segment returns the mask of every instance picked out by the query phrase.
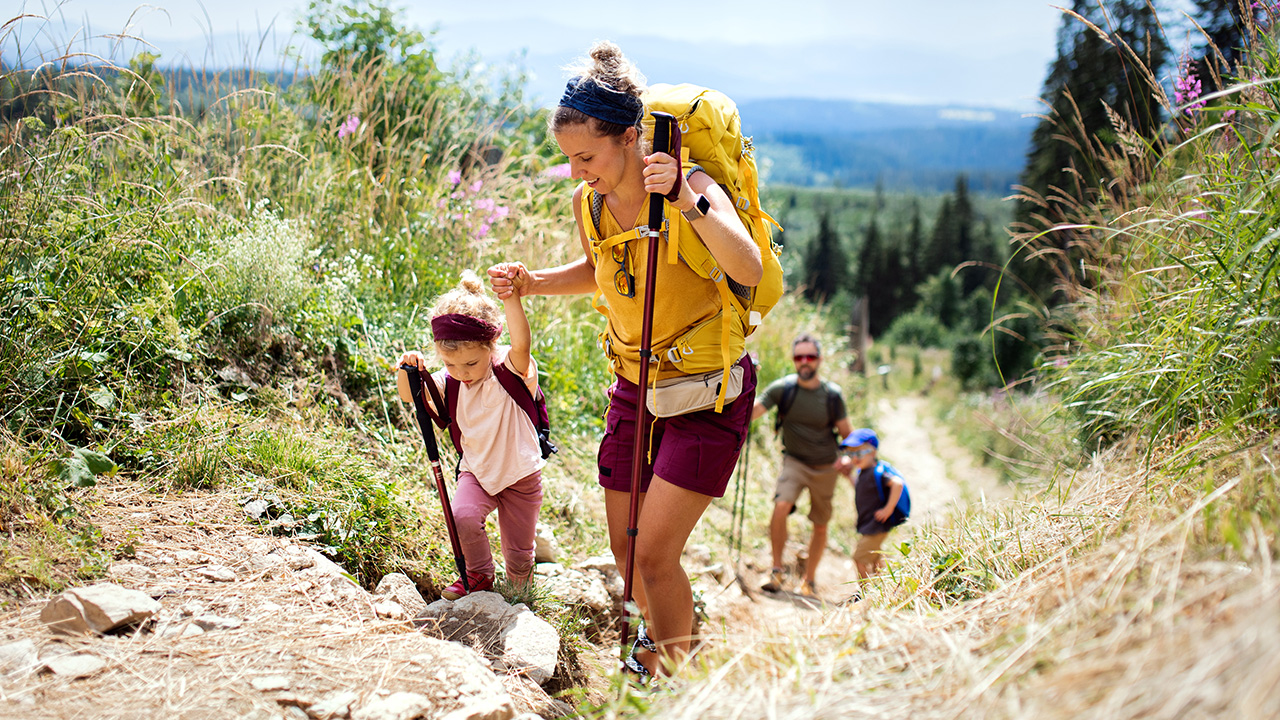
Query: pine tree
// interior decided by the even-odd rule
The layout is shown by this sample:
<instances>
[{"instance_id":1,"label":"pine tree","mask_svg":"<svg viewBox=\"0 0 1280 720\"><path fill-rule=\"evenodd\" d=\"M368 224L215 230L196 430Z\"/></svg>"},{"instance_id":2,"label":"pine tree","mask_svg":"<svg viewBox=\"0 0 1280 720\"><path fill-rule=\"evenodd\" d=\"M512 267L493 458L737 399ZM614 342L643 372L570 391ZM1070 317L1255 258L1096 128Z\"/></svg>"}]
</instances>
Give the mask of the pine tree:
<instances>
[{"instance_id":1,"label":"pine tree","mask_svg":"<svg viewBox=\"0 0 1280 720\"><path fill-rule=\"evenodd\" d=\"M1072 10L1107 33L1107 37L1066 13L1058 32L1058 55L1045 82L1041 98L1050 107L1034 131L1022 180L1026 196L1015 209L1015 221L1026 230L1042 230L1060 220L1060 207L1092 202L1104 191L1107 178L1096 153L1110 148L1118 138L1109 110L1138 136L1152 138L1160 131L1162 118L1157 89L1153 85L1170 56L1155 10L1148 0L1073 0ZM1018 270L1046 298L1057 277L1072 277L1072 263L1066 233L1056 233L1057 251ZM1066 196L1072 200L1054 201L1054 196Z\"/></svg>"},{"instance_id":2,"label":"pine tree","mask_svg":"<svg viewBox=\"0 0 1280 720\"><path fill-rule=\"evenodd\" d=\"M819 228L816 238L810 243L804 258L804 296L812 302L822 302L833 297L845 284L847 275L848 257L840 238L833 228L829 211L823 209L819 217Z\"/></svg>"},{"instance_id":3,"label":"pine tree","mask_svg":"<svg viewBox=\"0 0 1280 720\"><path fill-rule=\"evenodd\" d=\"M1241 0L1195 0L1194 20L1205 31L1198 45L1198 57L1193 65L1197 77L1201 79L1204 93L1208 94L1221 88L1217 81L1222 74L1234 74L1237 63L1242 59L1245 42L1245 23L1255 19L1246 15L1250 12L1255 12L1248 0L1243 0L1250 9L1247 13L1242 9Z\"/></svg>"}]
</instances>

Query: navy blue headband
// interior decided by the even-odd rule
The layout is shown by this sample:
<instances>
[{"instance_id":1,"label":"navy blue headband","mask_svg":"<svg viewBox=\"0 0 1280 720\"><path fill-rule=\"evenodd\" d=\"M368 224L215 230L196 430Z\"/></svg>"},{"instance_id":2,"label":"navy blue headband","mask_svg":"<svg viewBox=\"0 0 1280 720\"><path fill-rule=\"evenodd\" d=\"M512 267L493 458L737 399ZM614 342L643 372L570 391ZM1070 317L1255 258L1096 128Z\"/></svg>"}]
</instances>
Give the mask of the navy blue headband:
<instances>
[{"instance_id":1,"label":"navy blue headband","mask_svg":"<svg viewBox=\"0 0 1280 720\"><path fill-rule=\"evenodd\" d=\"M572 79L567 84L565 93L560 102L560 106L572 108L598 120L619 125L629 126L637 124L643 117L644 109L643 102L637 97L628 93L615 91L589 77L580 76Z\"/></svg>"}]
</instances>

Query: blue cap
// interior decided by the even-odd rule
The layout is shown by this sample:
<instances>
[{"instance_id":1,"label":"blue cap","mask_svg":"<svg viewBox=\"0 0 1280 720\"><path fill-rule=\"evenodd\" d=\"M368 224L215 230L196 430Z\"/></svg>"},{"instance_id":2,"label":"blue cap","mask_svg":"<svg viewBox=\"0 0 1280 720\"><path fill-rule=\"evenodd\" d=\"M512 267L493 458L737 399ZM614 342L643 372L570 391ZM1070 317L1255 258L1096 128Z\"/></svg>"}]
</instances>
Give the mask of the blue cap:
<instances>
[{"instance_id":1,"label":"blue cap","mask_svg":"<svg viewBox=\"0 0 1280 720\"><path fill-rule=\"evenodd\" d=\"M841 445L845 447L856 447L865 444L869 444L873 447L878 448L879 441L875 432L868 428L860 428L855 430L842 441Z\"/></svg>"}]
</instances>

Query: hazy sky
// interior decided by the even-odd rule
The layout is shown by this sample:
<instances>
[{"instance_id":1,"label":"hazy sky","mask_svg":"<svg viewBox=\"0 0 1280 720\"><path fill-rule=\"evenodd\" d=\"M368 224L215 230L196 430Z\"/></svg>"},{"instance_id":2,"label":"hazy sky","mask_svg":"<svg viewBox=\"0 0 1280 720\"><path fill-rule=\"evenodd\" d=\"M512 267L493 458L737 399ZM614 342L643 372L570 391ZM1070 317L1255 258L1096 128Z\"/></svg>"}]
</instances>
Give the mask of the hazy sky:
<instances>
[{"instance_id":1,"label":"hazy sky","mask_svg":"<svg viewBox=\"0 0 1280 720\"><path fill-rule=\"evenodd\" d=\"M523 48L534 94L543 102L554 102L564 81L561 67L583 53L594 39L615 39L653 81L690 81L719 87L737 98L795 96L952 103L1032 109L1054 50L1054 37L1062 14L1045 0L747 0L680 3L679 22L649 20L641 3L611 3L558 0L490 0L486 2L401 0L408 22L425 30L439 28L434 43L445 58L474 47L488 63L503 63ZM285 46L307 4L306 0L105 0L17 0L21 10L51 18L49 23L25 19L2 45L7 58L21 41L26 63L35 51L69 44L88 25L93 35L122 32L149 40L162 50L162 59L196 66L226 64L229 57L253 55L262 66L275 64L273 48ZM107 53L101 40L93 49Z\"/></svg>"}]
</instances>

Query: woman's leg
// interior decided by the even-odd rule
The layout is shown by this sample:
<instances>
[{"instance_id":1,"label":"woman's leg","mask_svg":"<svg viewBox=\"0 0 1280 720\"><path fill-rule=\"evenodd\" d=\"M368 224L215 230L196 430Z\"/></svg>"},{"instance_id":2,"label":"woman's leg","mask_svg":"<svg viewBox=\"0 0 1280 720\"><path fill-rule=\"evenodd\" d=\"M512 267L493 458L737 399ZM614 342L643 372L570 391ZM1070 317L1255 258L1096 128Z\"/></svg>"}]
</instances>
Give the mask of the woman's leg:
<instances>
[{"instance_id":1,"label":"woman's leg","mask_svg":"<svg viewBox=\"0 0 1280 720\"><path fill-rule=\"evenodd\" d=\"M611 549L619 574L625 577L627 548L627 537L626 532L629 519L630 493L605 489L605 499L606 515ZM647 596L641 574L637 571L633 572L632 597L639 609L642 616L647 617ZM646 494L641 493L639 497L640 509L644 509Z\"/></svg>"},{"instance_id":2,"label":"woman's leg","mask_svg":"<svg viewBox=\"0 0 1280 720\"><path fill-rule=\"evenodd\" d=\"M501 491L496 497L498 508L498 520L501 544L508 582L520 585L527 584L533 570L536 527L543 494L540 472L535 472Z\"/></svg>"},{"instance_id":3,"label":"woman's leg","mask_svg":"<svg viewBox=\"0 0 1280 720\"><path fill-rule=\"evenodd\" d=\"M694 527L711 501L712 497L675 486L655 476L651 484L639 518L636 555L636 566L649 602L646 614L650 638L658 644L661 655L660 667L650 669L670 674L688 653L692 641L693 603L691 586L680 561L685 544Z\"/></svg>"},{"instance_id":4,"label":"woman's leg","mask_svg":"<svg viewBox=\"0 0 1280 720\"><path fill-rule=\"evenodd\" d=\"M497 507L497 500L485 492L474 475L468 472L462 472L459 476L452 504L455 522L468 573L492 577L494 573L494 564L485 528L486 517Z\"/></svg>"}]
</instances>

